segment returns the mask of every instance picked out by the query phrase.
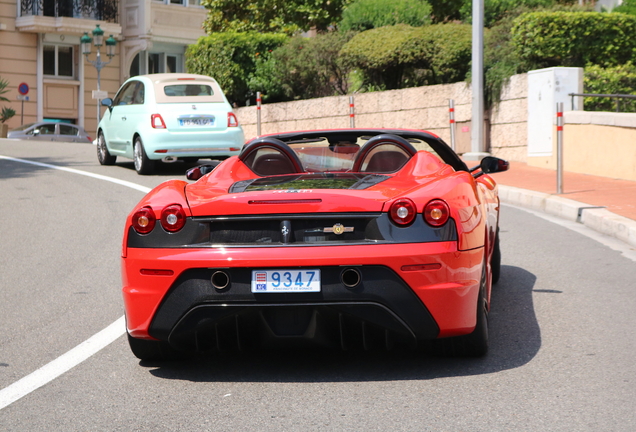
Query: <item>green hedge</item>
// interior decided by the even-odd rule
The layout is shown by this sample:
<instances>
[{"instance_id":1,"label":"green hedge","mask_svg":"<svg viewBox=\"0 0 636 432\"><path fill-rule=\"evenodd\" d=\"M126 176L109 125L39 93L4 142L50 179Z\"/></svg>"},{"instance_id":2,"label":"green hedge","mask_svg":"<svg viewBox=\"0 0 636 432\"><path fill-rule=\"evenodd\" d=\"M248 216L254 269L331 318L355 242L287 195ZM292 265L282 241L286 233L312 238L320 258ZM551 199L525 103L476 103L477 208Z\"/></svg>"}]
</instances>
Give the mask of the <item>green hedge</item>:
<instances>
[{"instance_id":1,"label":"green hedge","mask_svg":"<svg viewBox=\"0 0 636 432\"><path fill-rule=\"evenodd\" d=\"M617 12L629 14L634 15L636 15L636 0L623 0L622 4L619 6L613 9L612 12Z\"/></svg>"},{"instance_id":2,"label":"green hedge","mask_svg":"<svg viewBox=\"0 0 636 432\"><path fill-rule=\"evenodd\" d=\"M430 24L431 20L430 17L432 9L428 2L424 0L356 0L345 8L342 14L342 20L338 26L341 31L362 31L385 26L390 26L398 24L407 24L415 27Z\"/></svg>"},{"instance_id":3,"label":"green hedge","mask_svg":"<svg viewBox=\"0 0 636 432\"><path fill-rule=\"evenodd\" d=\"M636 66L630 62L624 65L608 68L603 68L599 66L589 66L585 68L584 81L584 92L596 94L634 94L636 90ZM585 97L584 100L584 106L586 111L616 111L616 100L611 98ZM636 100L632 99L620 99L620 112L636 112Z\"/></svg>"},{"instance_id":4,"label":"green hedge","mask_svg":"<svg viewBox=\"0 0 636 432\"><path fill-rule=\"evenodd\" d=\"M290 39L282 46L274 50L268 59L258 62L256 70L249 84L252 91L261 90L264 102L276 102L330 96L338 94L347 94L349 69L344 66L338 54L343 45L354 36L350 33L338 32L330 32L309 38L298 36Z\"/></svg>"},{"instance_id":5,"label":"green hedge","mask_svg":"<svg viewBox=\"0 0 636 432\"><path fill-rule=\"evenodd\" d=\"M576 12L534 12L521 15L516 19L512 29L512 41L523 69L528 70L558 66L583 67L589 64L595 64L607 67L619 65L636 59L636 16L616 13Z\"/></svg>"},{"instance_id":6,"label":"green hedge","mask_svg":"<svg viewBox=\"0 0 636 432\"><path fill-rule=\"evenodd\" d=\"M378 28L360 33L344 46L340 53L345 63L358 70L363 76L363 80L367 89L393 89L425 85L448 83L463 80L468 72L471 55L471 26L459 24L439 24L415 28L405 25Z\"/></svg>"},{"instance_id":7,"label":"green hedge","mask_svg":"<svg viewBox=\"0 0 636 432\"><path fill-rule=\"evenodd\" d=\"M249 88L248 83L255 71L257 62L261 59L268 57L273 50L282 45L288 40L288 36L281 34L261 34L256 32L240 33L215 33L200 38L197 43L189 46L186 51L186 67L189 72L211 76L217 80L230 102L239 105L243 105L247 99L253 96Z\"/></svg>"}]
</instances>

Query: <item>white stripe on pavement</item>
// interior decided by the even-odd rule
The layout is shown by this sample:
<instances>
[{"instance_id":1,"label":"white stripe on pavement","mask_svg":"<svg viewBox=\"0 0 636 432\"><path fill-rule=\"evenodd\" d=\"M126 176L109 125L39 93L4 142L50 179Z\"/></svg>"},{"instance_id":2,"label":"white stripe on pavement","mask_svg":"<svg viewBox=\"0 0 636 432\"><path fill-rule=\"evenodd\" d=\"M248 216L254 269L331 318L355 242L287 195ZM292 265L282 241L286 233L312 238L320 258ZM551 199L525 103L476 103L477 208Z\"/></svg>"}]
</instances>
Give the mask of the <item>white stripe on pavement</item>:
<instances>
[{"instance_id":1,"label":"white stripe on pavement","mask_svg":"<svg viewBox=\"0 0 636 432\"><path fill-rule=\"evenodd\" d=\"M125 333L125 326L124 315L104 329L56 359L0 391L0 410L41 387L68 371L110 344ZM147 193L152 189L131 182L75 169L0 155L0 159L33 165L67 172L106 181Z\"/></svg>"},{"instance_id":2,"label":"white stripe on pavement","mask_svg":"<svg viewBox=\"0 0 636 432\"><path fill-rule=\"evenodd\" d=\"M125 333L125 323L123 315L117 320L106 328L59 357L32 373L5 388L0 391L0 410L21 398L36 390L76 366L113 342L118 338Z\"/></svg>"},{"instance_id":3,"label":"white stripe on pavement","mask_svg":"<svg viewBox=\"0 0 636 432\"><path fill-rule=\"evenodd\" d=\"M62 167L54 165L38 162L28 160L9 157L0 155L0 159L8 160L38 166L53 169L90 177L97 179L106 181L124 186L146 193L147 193L152 189L134 183L110 177L66 167Z\"/></svg>"}]
</instances>

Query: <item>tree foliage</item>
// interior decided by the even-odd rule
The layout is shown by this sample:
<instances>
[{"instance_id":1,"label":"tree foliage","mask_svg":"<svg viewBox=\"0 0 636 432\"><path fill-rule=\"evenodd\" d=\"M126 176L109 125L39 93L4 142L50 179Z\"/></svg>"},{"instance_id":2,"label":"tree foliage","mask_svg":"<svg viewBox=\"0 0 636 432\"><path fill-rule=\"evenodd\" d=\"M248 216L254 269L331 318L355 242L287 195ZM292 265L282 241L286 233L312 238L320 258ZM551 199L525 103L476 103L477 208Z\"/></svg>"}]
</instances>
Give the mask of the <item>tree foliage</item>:
<instances>
[{"instance_id":1,"label":"tree foliage","mask_svg":"<svg viewBox=\"0 0 636 432\"><path fill-rule=\"evenodd\" d=\"M634 94L636 87L636 67L633 63L629 62L625 64L613 67L606 68L596 65L591 65L585 68L584 81L584 92L596 94ZM611 98L585 97L584 100L584 106L586 111L614 111L616 108L616 100ZM620 104L620 108L621 112L636 112L636 100L632 99L621 99Z\"/></svg>"},{"instance_id":2,"label":"tree foliage","mask_svg":"<svg viewBox=\"0 0 636 432\"><path fill-rule=\"evenodd\" d=\"M461 20L461 10L466 0L428 0L428 1L432 9L431 16L433 23L441 23Z\"/></svg>"},{"instance_id":3,"label":"tree foliage","mask_svg":"<svg viewBox=\"0 0 636 432\"><path fill-rule=\"evenodd\" d=\"M255 0L251 1L237 0L203 0L202 4L208 11L208 15L203 25L205 30L209 34L216 32L247 32L251 31L264 32L277 32L292 34L299 30L307 31L313 28L324 30L337 23L340 19L343 8L350 0Z\"/></svg>"},{"instance_id":4,"label":"tree foliage","mask_svg":"<svg viewBox=\"0 0 636 432\"><path fill-rule=\"evenodd\" d=\"M636 32L636 16L617 13L577 12L534 12L521 15L516 19L512 29L512 40L523 69L527 70L558 66L583 67L589 64L597 64L605 67L619 65L636 59L636 40L633 36Z\"/></svg>"},{"instance_id":5,"label":"tree foliage","mask_svg":"<svg viewBox=\"0 0 636 432\"><path fill-rule=\"evenodd\" d=\"M197 43L189 46L186 51L186 67L189 72L211 76L216 79L230 101L242 106L246 100L252 96L248 84L260 59L268 57L272 51L286 42L288 37L282 34L261 34L254 32L245 33L227 32L225 33L214 33L199 39Z\"/></svg>"},{"instance_id":6,"label":"tree foliage","mask_svg":"<svg viewBox=\"0 0 636 432\"><path fill-rule=\"evenodd\" d=\"M282 46L274 50L268 58L258 62L255 74L250 81L250 88L254 91L262 91L264 101L271 102L330 96L337 94L348 94L348 77L349 71L342 62L338 54L343 45L352 37L353 33L335 32L330 32L310 38L298 36L292 38Z\"/></svg>"},{"instance_id":7,"label":"tree foliage","mask_svg":"<svg viewBox=\"0 0 636 432\"><path fill-rule=\"evenodd\" d=\"M489 28L515 10L521 7L529 9L551 8L566 5L576 4L578 0L484 0L484 23L485 27ZM472 23L472 1L469 0L464 2L460 10L460 14L464 22Z\"/></svg>"},{"instance_id":8,"label":"tree foliage","mask_svg":"<svg viewBox=\"0 0 636 432\"><path fill-rule=\"evenodd\" d=\"M619 6L613 9L612 12L624 13L632 15L636 15L636 0L623 0L622 4Z\"/></svg>"},{"instance_id":9,"label":"tree foliage","mask_svg":"<svg viewBox=\"0 0 636 432\"><path fill-rule=\"evenodd\" d=\"M14 116L16 113L14 109L6 107L3 107L0 113L0 123L4 123ZM0 101L4 101L8 102L10 100L3 96L2 95L8 92L7 88L9 84L9 82L1 78L0 79Z\"/></svg>"},{"instance_id":10,"label":"tree foliage","mask_svg":"<svg viewBox=\"0 0 636 432\"><path fill-rule=\"evenodd\" d=\"M345 8L342 14L342 20L339 25L339 29L345 31L362 31L385 26L390 26L398 24L406 24L414 27L426 25L431 22L430 16L432 9L428 2L424 0L353 0L355 1Z\"/></svg>"}]
</instances>

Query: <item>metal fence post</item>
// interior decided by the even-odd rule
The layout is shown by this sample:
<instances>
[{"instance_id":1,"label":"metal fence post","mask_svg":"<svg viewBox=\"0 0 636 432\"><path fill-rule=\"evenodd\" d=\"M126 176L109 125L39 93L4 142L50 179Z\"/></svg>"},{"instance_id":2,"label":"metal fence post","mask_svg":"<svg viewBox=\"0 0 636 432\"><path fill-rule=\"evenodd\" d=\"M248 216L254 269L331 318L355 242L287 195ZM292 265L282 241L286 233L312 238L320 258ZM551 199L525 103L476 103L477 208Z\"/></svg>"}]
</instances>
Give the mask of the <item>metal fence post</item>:
<instances>
[{"instance_id":1,"label":"metal fence post","mask_svg":"<svg viewBox=\"0 0 636 432\"><path fill-rule=\"evenodd\" d=\"M261 92L257 91L256 95L257 111L257 136L261 136Z\"/></svg>"},{"instance_id":2,"label":"metal fence post","mask_svg":"<svg viewBox=\"0 0 636 432\"><path fill-rule=\"evenodd\" d=\"M563 194L563 127L564 123L563 114L563 103L559 102L557 105L557 194Z\"/></svg>"},{"instance_id":3,"label":"metal fence post","mask_svg":"<svg viewBox=\"0 0 636 432\"><path fill-rule=\"evenodd\" d=\"M350 111L349 109L350 122L350 126L351 128L355 128L355 113L354 96L350 96L349 99L349 105Z\"/></svg>"},{"instance_id":4,"label":"metal fence post","mask_svg":"<svg viewBox=\"0 0 636 432\"><path fill-rule=\"evenodd\" d=\"M451 147L453 151L456 151L456 135L455 137L456 129L455 114L454 101L453 99L449 99L449 117L450 117L449 121L451 141Z\"/></svg>"}]
</instances>

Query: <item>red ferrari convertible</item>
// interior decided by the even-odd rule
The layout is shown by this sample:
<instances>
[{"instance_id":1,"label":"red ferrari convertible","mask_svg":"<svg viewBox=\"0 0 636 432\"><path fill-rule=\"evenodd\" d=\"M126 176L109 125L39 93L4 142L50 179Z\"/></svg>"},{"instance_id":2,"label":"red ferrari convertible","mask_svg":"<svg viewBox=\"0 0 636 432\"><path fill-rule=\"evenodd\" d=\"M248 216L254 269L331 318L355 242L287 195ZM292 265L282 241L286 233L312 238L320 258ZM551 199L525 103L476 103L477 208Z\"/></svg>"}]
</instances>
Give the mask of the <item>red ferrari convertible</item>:
<instances>
[{"instance_id":1,"label":"red ferrari convertible","mask_svg":"<svg viewBox=\"0 0 636 432\"><path fill-rule=\"evenodd\" d=\"M140 359L167 359L183 351L218 350L300 343L354 349L389 348L393 346L424 347L442 355L481 356L487 352L491 286L499 277L500 259L498 234L499 202L496 184L488 174L509 169L506 161L488 156L471 170L439 137L425 131L382 129L342 129L284 133L260 137L246 144L240 153L221 162L191 169L186 176L195 183L172 179L160 185L143 198L129 216L124 233L122 259L123 289L128 338L133 353Z\"/></svg>"}]
</instances>

